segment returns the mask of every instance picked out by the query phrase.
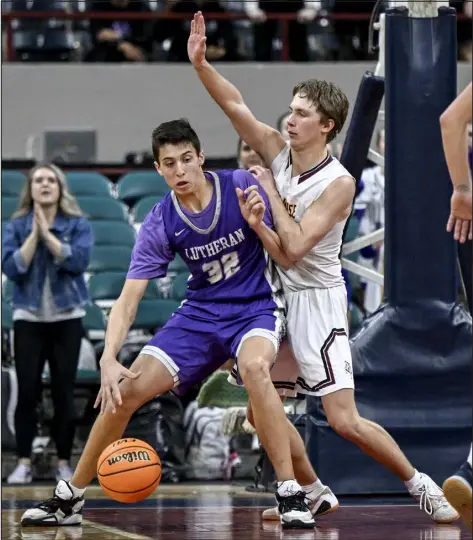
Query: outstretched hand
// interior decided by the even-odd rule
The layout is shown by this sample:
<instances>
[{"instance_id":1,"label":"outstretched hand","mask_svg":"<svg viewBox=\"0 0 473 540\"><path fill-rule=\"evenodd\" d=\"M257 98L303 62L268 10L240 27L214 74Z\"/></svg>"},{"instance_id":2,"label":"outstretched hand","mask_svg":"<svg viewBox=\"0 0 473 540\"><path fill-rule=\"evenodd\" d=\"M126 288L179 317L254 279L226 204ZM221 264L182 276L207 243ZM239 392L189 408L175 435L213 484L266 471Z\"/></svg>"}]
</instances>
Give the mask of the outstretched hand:
<instances>
[{"instance_id":1,"label":"outstretched hand","mask_svg":"<svg viewBox=\"0 0 473 540\"><path fill-rule=\"evenodd\" d=\"M198 11L194 16L194 18L191 23L191 31L189 36L187 48L189 59L195 68L199 67L204 63L206 55L206 34L205 21L202 12Z\"/></svg>"}]
</instances>

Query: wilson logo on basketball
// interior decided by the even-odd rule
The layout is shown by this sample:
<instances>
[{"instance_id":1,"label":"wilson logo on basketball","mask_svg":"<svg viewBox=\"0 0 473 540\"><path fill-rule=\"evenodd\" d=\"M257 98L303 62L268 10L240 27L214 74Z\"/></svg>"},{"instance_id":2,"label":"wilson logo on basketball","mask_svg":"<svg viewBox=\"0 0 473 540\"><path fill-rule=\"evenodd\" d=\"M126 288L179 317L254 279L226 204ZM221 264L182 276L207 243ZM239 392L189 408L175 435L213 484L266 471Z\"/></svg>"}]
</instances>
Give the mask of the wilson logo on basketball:
<instances>
[{"instance_id":1,"label":"wilson logo on basketball","mask_svg":"<svg viewBox=\"0 0 473 540\"><path fill-rule=\"evenodd\" d=\"M122 454L111 458L107 460L109 467L122 461L127 461L132 464L134 461L151 461L150 454L146 451L139 451L137 452L134 451L130 452L125 452Z\"/></svg>"}]
</instances>

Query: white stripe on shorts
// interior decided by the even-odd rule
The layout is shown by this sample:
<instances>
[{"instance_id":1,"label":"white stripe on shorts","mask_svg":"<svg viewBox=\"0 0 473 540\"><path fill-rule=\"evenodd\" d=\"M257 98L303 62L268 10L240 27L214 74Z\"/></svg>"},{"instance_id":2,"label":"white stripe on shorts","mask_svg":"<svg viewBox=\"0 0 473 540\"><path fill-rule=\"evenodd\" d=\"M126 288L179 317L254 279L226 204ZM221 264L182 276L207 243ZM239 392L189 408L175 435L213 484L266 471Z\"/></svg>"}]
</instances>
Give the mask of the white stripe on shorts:
<instances>
[{"instance_id":1,"label":"white stripe on shorts","mask_svg":"<svg viewBox=\"0 0 473 540\"><path fill-rule=\"evenodd\" d=\"M175 363L170 356L166 354L163 350L155 346L149 345L145 345L140 352L140 354L144 354L152 356L161 361L168 370L172 376L174 381L174 387L178 387L180 383L179 374L179 367Z\"/></svg>"}]
</instances>

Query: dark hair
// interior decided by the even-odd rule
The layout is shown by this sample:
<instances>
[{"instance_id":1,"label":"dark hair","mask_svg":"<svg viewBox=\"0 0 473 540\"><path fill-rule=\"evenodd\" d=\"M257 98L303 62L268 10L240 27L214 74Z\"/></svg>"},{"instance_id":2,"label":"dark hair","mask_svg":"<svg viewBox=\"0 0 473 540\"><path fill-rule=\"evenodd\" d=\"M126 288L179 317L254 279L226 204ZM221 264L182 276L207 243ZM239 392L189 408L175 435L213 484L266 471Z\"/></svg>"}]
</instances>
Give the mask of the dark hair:
<instances>
[{"instance_id":1,"label":"dark hair","mask_svg":"<svg viewBox=\"0 0 473 540\"><path fill-rule=\"evenodd\" d=\"M293 97L298 95L311 101L315 107L325 123L330 119L334 121L334 127L327 135L327 143L331 141L339 134L343 127L348 113L349 105L348 99L342 90L334 84L326 81L322 81L314 79L310 79L296 85L293 89Z\"/></svg>"},{"instance_id":2,"label":"dark hair","mask_svg":"<svg viewBox=\"0 0 473 540\"><path fill-rule=\"evenodd\" d=\"M199 138L187 119L183 118L175 120L162 123L156 128L154 130L152 134L152 145L153 155L156 162L159 162L159 152L161 147L167 144L178 145L184 143L190 143L194 148L198 155L201 151L201 146Z\"/></svg>"},{"instance_id":3,"label":"dark hair","mask_svg":"<svg viewBox=\"0 0 473 540\"><path fill-rule=\"evenodd\" d=\"M283 120L289 116L291 115L290 111L286 111L278 117L276 124L276 129L280 132L282 132L282 128Z\"/></svg>"}]
</instances>

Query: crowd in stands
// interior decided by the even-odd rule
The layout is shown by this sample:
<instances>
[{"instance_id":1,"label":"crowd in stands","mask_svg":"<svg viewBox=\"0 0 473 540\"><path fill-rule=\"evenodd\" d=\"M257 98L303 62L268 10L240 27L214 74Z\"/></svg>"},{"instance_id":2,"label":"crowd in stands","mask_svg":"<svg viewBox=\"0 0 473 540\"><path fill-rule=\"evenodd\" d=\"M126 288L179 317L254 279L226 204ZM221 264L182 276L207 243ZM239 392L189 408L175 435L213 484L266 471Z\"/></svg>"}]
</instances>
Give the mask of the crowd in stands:
<instances>
[{"instance_id":1,"label":"crowd in stands","mask_svg":"<svg viewBox=\"0 0 473 540\"><path fill-rule=\"evenodd\" d=\"M17 19L13 21L13 47L16 59L24 61L139 62L154 62L158 61L187 62L186 44L190 29L191 16L200 9L203 13L230 13L242 15L240 20L207 19L207 53L210 61L276 61L281 59L283 34L281 21L267 18L276 13L290 14L293 18L288 24L287 34L289 59L293 61L346 60L365 60L371 57L368 50L369 36L369 17L376 4L376 0L220 0L3 0L2 11L42 12L113 13L122 14L117 19L63 20L59 17L51 19ZM451 5L467 17L458 23L459 59L471 61L472 3L466 0L451 0ZM188 15L185 19L127 19L127 14L152 12ZM331 14L348 14L347 19L331 18ZM365 14L366 18L349 18L349 14Z\"/></svg>"}]
</instances>

